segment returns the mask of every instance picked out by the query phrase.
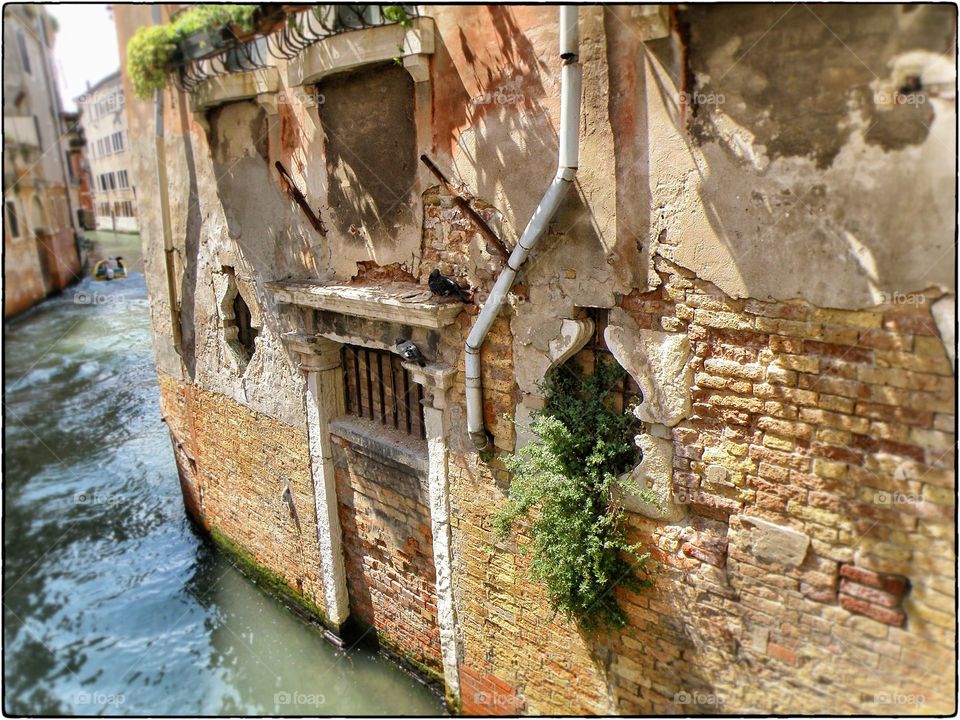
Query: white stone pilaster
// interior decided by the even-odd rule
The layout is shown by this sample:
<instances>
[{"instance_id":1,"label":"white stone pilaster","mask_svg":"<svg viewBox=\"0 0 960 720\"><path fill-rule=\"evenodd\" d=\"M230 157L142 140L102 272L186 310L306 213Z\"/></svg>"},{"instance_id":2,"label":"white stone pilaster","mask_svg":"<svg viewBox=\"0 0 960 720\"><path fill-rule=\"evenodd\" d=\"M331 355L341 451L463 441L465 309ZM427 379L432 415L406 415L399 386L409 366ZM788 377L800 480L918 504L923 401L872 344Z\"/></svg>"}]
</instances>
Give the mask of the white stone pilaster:
<instances>
[{"instance_id":1,"label":"white stone pilaster","mask_svg":"<svg viewBox=\"0 0 960 720\"><path fill-rule=\"evenodd\" d=\"M339 520L332 444L329 421L343 412L340 344L323 338L287 335L284 340L300 355L300 368L304 372L307 386L306 399L307 426L316 513L318 542L324 587L325 609L329 621L339 627L349 616L349 603L342 545L342 534Z\"/></svg>"},{"instance_id":2,"label":"white stone pilaster","mask_svg":"<svg viewBox=\"0 0 960 720\"><path fill-rule=\"evenodd\" d=\"M423 368L411 363L404 363L404 367L410 372L413 380L424 388L424 417L428 448L428 480L439 628L444 676L448 694L458 701L460 697L456 610L454 605L450 518L447 439L449 432L449 415L446 395L452 385L456 371L452 368L431 365Z\"/></svg>"}]
</instances>

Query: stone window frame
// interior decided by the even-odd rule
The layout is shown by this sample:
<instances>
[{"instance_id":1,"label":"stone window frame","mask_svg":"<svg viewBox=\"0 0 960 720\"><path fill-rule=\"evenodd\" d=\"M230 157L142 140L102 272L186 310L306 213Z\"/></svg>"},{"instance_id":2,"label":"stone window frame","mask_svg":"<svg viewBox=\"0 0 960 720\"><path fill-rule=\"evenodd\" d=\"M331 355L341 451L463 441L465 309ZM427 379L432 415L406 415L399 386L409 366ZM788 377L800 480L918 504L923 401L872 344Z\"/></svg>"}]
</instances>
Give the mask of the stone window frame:
<instances>
[{"instance_id":1,"label":"stone window frame","mask_svg":"<svg viewBox=\"0 0 960 720\"><path fill-rule=\"evenodd\" d=\"M627 508L651 519L676 523L685 513L685 508L674 498L672 477L673 467L673 449L670 428L639 416L645 430L636 438L643 457L630 473L633 482L644 482L651 477L651 489L657 499L657 503L649 503L630 493L621 494L620 499ZM595 321L578 311L586 309L580 306L573 308L572 317L560 318L556 334L549 343L547 355L538 357L538 366L542 368L542 377L574 356L588 345L595 333ZM516 409L518 433L515 446L517 450L532 439L529 430L521 429L529 426L531 413L544 407L544 399L537 386L521 386L521 400ZM622 308L611 306L604 331L604 338L609 355L639 383L642 393L644 388L634 373L610 345L607 333L611 327L632 331L640 331L628 319Z\"/></svg>"},{"instance_id":2,"label":"stone window frame","mask_svg":"<svg viewBox=\"0 0 960 720\"><path fill-rule=\"evenodd\" d=\"M253 281L237 274L234 267L223 265L219 272L214 273L214 289L217 295L217 307L222 340L228 351L227 356L236 375L241 377L245 375L259 349L264 325L260 303L256 301L255 285ZM239 341L239 330L234 313L234 302L238 295L242 298L250 313L252 329L256 331L253 353L248 353Z\"/></svg>"},{"instance_id":3,"label":"stone window frame","mask_svg":"<svg viewBox=\"0 0 960 720\"><path fill-rule=\"evenodd\" d=\"M349 609L333 459L333 436L347 434L343 428L332 427L345 415L341 345L348 339L316 332L315 315L317 309L386 323L451 330L462 308L454 304L430 303L401 303L370 288L331 287L304 281L275 281L264 284L278 304L290 306L297 331L283 333L282 340L304 376L307 431L318 523L318 535L328 621L338 626L347 619ZM426 480L430 507L442 665L447 694L458 700L460 695L459 667L463 656L453 592L448 463L452 397L457 368L441 363L430 363L425 366L403 362L414 383L422 387L427 451L423 466L419 457L385 456L382 447L367 448L389 462L401 462ZM365 439L346 437L350 441Z\"/></svg>"}]
</instances>

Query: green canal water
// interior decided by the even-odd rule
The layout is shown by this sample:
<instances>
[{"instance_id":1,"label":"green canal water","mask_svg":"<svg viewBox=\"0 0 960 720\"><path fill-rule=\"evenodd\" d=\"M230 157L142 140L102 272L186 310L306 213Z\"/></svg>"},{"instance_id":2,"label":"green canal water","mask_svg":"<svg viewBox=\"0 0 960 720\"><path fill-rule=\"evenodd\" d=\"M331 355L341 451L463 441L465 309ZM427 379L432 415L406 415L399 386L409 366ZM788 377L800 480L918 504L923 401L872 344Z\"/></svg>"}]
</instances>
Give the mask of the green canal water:
<instances>
[{"instance_id":1,"label":"green canal water","mask_svg":"<svg viewBox=\"0 0 960 720\"><path fill-rule=\"evenodd\" d=\"M4 336L4 557L3 580L5 712L18 714L141 715L277 714L282 715L434 715L444 712L440 698L369 646L337 651L319 632L262 591L192 529L184 513L168 434L160 416L138 237L89 232L103 255L123 255L132 271L127 280L108 282L85 280L7 324Z\"/></svg>"}]
</instances>

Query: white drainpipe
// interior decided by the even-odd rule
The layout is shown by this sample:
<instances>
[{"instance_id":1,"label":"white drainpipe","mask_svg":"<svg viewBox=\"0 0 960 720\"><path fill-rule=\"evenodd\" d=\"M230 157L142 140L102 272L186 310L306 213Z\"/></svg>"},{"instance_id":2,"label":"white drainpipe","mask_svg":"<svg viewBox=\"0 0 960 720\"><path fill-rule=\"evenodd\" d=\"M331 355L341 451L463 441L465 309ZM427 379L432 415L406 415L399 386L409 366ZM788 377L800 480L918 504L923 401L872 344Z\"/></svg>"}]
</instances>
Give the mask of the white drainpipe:
<instances>
[{"instance_id":1,"label":"white drainpipe","mask_svg":"<svg viewBox=\"0 0 960 720\"><path fill-rule=\"evenodd\" d=\"M579 143L579 124L582 78L578 55L578 19L576 6L560 6L560 58L564 62L561 72L561 108L558 171L534 212L476 320L465 344L466 403L468 432L476 448L482 449L488 445L488 437L483 425L481 368L480 352L483 343L502 307L521 267L529 254L540 240L574 180L578 165Z\"/></svg>"}]
</instances>

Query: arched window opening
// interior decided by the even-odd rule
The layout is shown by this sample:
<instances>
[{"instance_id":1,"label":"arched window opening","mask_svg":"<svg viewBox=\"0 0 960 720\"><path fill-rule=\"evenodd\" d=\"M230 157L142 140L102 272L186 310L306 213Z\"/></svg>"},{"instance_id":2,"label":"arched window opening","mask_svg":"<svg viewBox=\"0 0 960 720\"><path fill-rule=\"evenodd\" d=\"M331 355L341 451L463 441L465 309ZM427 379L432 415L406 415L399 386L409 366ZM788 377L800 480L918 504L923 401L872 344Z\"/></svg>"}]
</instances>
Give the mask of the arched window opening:
<instances>
[{"instance_id":1,"label":"arched window opening","mask_svg":"<svg viewBox=\"0 0 960 720\"><path fill-rule=\"evenodd\" d=\"M255 350L255 341L258 334L257 330L252 324L252 319L250 310L242 295L238 291L233 301L234 320L237 328L237 341L245 353L248 360L253 354Z\"/></svg>"}]
</instances>

